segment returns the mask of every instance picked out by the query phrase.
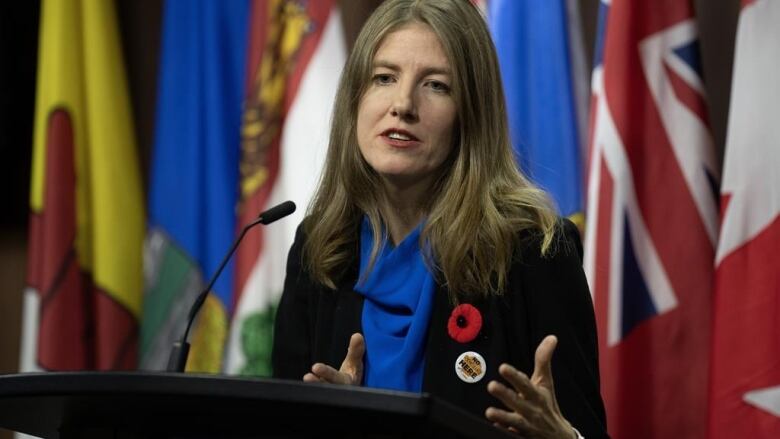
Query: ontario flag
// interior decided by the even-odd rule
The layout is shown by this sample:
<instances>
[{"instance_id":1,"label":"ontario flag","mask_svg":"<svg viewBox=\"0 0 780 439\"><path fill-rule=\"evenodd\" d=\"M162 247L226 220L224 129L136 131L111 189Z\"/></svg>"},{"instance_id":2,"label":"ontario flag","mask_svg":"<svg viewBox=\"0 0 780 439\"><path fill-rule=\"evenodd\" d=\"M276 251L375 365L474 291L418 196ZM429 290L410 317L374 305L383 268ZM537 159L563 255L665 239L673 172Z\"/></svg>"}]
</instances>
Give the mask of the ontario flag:
<instances>
[{"instance_id":1,"label":"ontario flag","mask_svg":"<svg viewBox=\"0 0 780 439\"><path fill-rule=\"evenodd\" d=\"M738 27L728 131L726 143L721 201L722 224L716 258L714 325L710 403L709 439L740 438L765 439L780 437L780 263L776 254L780 248L780 110L780 83L776 77L780 68L780 3L775 0L743 1Z\"/></svg>"},{"instance_id":2,"label":"ontario flag","mask_svg":"<svg viewBox=\"0 0 780 439\"><path fill-rule=\"evenodd\" d=\"M29 257L21 361L21 371L48 370L135 369L142 284L142 249L144 218L139 169L114 3L101 1L51 0L42 2L30 207Z\"/></svg>"},{"instance_id":3,"label":"ontario flag","mask_svg":"<svg viewBox=\"0 0 780 439\"><path fill-rule=\"evenodd\" d=\"M717 231L717 169L706 112L698 47L698 36L691 3L683 0L615 0L601 3L592 88L585 268L593 294L598 324L602 390L608 414L608 428L614 438L701 438L705 436L713 263Z\"/></svg>"}]
</instances>

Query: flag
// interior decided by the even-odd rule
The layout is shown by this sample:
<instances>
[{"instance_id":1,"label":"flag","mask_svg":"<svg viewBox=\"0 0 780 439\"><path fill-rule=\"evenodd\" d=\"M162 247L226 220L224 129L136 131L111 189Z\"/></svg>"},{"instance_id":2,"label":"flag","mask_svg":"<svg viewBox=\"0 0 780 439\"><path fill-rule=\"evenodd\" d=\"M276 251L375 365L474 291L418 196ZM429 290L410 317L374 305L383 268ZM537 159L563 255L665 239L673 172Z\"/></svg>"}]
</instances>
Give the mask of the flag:
<instances>
[{"instance_id":1,"label":"flag","mask_svg":"<svg viewBox=\"0 0 780 439\"><path fill-rule=\"evenodd\" d=\"M579 134L585 127L585 100L578 97L587 90L581 32L576 2L564 0L492 0L487 4L490 28L496 45L507 104L507 110L513 145L522 170L536 183L548 191L555 201L561 214L572 217L580 226L582 222L584 196L581 153L584 137Z\"/></svg>"},{"instance_id":2,"label":"flag","mask_svg":"<svg viewBox=\"0 0 780 439\"><path fill-rule=\"evenodd\" d=\"M269 375L274 305L281 293L287 252L315 187L326 149L331 109L340 72L346 57L340 19L334 1L300 2L285 0L262 0L235 2L192 2L169 0L165 7L157 122L149 204L150 226L145 255L146 288L141 350L143 368L158 369L165 367L172 343L183 334L188 309L231 245L238 231L265 209L290 198L299 206L296 214L270 226L249 231L206 300L195 325L187 370Z\"/></svg>"},{"instance_id":3,"label":"flag","mask_svg":"<svg viewBox=\"0 0 780 439\"><path fill-rule=\"evenodd\" d=\"M696 25L691 2L676 0L615 0L601 3L592 84L585 267L593 295L597 319L603 396L607 410L609 431L616 438L704 438L707 419L707 387L714 250L717 237L717 181L719 177L707 118Z\"/></svg>"},{"instance_id":4,"label":"flag","mask_svg":"<svg viewBox=\"0 0 780 439\"><path fill-rule=\"evenodd\" d=\"M137 361L138 319L141 310L142 270L141 251L144 212L136 147L114 2L65 0L42 2L41 15L30 207L29 253L22 347L21 370L134 369Z\"/></svg>"},{"instance_id":5,"label":"flag","mask_svg":"<svg viewBox=\"0 0 780 439\"><path fill-rule=\"evenodd\" d=\"M776 254L780 246L780 137L780 110L777 106L780 101L780 84L777 80L780 49L780 3L774 0L743 1L738 27L728 131L726 143L721 201L722 222L716 257L716 263L712 373L709 406L709 438L743 438L766 439L780 437L780 266Z\"/></svg>"},{"instance_id":6,"label":"flag","mask_svg":"<svg viewBox=\"0 0 780 439\"><path fill-rule=\"evenodd\" d=\"M229 249L235 235L239 148L248 19L248 1L219 2L208 0L168 0L164 6L156 117L149 195L149 230L145 245L145 295L141 339L141 367L145 369L165 369L173 342L182 336L190 307ZM220 372L231 312L234 264L229 263L201 308L190 338L192 345L187 366L188 371Z\"/></svg>"},{"instance_id":7,"label":"flag","mask_svg":"<svg viewBox=\"0 0 780 439\"><path fill-rule=\"evenodd\" d=\"M234 304L235 308L226 358L226 371L239 374L270 375L270 357L275 306L282 292L288 250L292 244L296 228L303 218L306 207L316 187L327 148L331 110L341 71L346 59L346 50L340 14L335 0L300 2L285 0L255 0L252 4L252 30L249 43L246 89L241 132L240 195L238 206L238 226L249 223L260 212L282 201L293 200L299 207L294 214L266 228L252 231L237 252Z\"/></svg>"}]
</instances>

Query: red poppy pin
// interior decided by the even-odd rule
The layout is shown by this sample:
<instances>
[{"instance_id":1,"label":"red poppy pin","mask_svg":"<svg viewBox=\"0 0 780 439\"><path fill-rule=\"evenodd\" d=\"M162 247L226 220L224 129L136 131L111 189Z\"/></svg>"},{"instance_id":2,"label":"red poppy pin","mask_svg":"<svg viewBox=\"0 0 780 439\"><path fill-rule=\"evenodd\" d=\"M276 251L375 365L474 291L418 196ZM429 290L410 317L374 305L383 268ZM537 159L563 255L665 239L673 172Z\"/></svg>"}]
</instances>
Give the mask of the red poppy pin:
<instances>
[{"instance_id":1,"label":"red poppy pin","mask_svg":"<svg viewBox=\"0 0 780 439\"><path fill-rule=\"evenodd\" d=\"M478 309L469 304L459 304L452 312L449 318L447 327L449 336L453 339L461 343L468 343L475 339L481 329L482 323L482 316Z\"/></svg>"}]
</instances>

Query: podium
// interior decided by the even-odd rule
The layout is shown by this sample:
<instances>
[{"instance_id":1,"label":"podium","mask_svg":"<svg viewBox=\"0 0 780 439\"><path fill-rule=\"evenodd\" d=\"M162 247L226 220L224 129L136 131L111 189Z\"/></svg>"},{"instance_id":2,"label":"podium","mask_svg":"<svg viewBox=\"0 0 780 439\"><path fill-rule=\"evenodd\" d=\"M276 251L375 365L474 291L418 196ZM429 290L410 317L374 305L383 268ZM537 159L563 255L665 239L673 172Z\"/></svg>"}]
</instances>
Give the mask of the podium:
<instances>
[{"instance_id":1,"label":"podium","mask_svg":"<svg viewBox=\"0 0 780 439\"><path fill-rule=\"evenodd\" d=\"M0 375L0 427L45 438L249 438L502 438L517 437L494 427L488 422L432 395L271 379L252 379L215 375L126 372L71 372Z\"/></svg>"}]
</instances>

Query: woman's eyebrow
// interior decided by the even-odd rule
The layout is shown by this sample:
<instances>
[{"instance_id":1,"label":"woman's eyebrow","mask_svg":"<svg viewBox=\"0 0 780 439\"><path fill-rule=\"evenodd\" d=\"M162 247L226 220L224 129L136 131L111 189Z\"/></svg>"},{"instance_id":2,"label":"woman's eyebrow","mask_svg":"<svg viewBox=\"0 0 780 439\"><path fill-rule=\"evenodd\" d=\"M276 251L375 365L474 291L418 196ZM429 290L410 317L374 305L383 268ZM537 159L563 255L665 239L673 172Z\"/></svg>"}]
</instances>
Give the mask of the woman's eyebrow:
<instances>
[{"instance_id":1,"label":"woman's eyebrow","mask_svg":"<svg viewBox=\"0 0 780 439\"><path fill-rule=\"evenodd\" d=\"M451 75L451 71L448 67L442 66L431 66L423 68L422 72L423 75L439 74L442 75ZM386 68L393 71L401 71L400 67L396 64L392 62L384 60L376 60L373 64L373 68Z\"/></svg>"}]
</instances>

